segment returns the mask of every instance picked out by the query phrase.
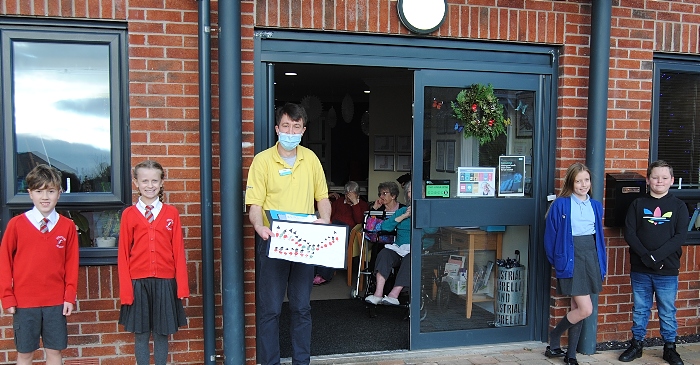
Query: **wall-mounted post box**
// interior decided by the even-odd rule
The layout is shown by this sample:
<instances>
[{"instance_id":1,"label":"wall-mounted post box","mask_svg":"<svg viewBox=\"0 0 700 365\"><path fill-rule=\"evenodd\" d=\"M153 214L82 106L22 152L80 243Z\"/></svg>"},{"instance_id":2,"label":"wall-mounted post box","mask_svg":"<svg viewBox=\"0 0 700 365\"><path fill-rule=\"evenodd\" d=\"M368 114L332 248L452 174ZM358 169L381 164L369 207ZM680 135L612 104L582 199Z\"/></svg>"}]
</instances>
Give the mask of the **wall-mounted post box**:
<instances>
[{"instance_id":1,"label":"wall-mounted post box","mask_svg":"<svg viewBox=\"0 0 700 365\"><path fill-rule=\"evenodd\" d=\"M623 227L625 224L625 218L629 207L633 200L645 194L646 192L646 179L637 173L618 173L614 174L606 174L605 202L604 225L608 227Z\"/></svg>"}]
</instances>

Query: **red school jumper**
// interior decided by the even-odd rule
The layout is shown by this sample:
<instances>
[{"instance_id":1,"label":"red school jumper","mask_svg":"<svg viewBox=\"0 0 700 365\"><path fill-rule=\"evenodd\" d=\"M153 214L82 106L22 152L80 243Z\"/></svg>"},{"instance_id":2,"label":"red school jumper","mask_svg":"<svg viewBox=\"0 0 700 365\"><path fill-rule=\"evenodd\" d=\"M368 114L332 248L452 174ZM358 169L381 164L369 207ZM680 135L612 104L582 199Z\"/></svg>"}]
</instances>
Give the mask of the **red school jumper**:
<instances>
[{"instance_id":1,"label":"red school jumper","mask_svg":"<svg viewBox=\"0 0 700 365\"><path fill-rule=\"evenodd\" d=\"M177 298L189 297L188 278L182 231L179 214L176 208L165 203L154 221L150 223L134 204L122 213L120 229L118 253L118 265L121 305L133 305L134 298L132 280L152 277L167 279L175 278L177 285Z\"/></svg>"},{"instance_id":2,"label":"red school jumper","mask_svg":"<svg viewBox=\"0 0 700 365\"><path fill-rule=\"evenodd\" d=\"M79 251L76 226L72 220L61 215L52 230L46 233L41 233L24 213L12 218L9 222L0 246L0 297L4 310L10 307L27 308L63 305L65 301L75 304L78 277Z\"/></svg>"}]
</instances>

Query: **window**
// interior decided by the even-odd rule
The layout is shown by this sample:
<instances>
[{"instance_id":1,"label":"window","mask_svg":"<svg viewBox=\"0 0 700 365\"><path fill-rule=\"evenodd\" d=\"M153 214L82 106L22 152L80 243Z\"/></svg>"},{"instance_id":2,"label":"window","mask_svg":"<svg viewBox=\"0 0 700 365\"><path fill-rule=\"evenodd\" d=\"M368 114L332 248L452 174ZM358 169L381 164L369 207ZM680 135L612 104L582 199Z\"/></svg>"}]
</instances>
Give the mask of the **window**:
<instances>
[{"instance_id":1,"label":"window","mask_svg":"<svg viewBox=\"0 0 700 365\"><path fill-rule=\"evenodd\" d=\"M3 205L8 207L2 213L4 223L10 217L31 207L31 202L26 191L25 176L36 164L48 164L61 171L63 192L57 210L75 220L81 234L81 262L90 263L82 258L92 255L89 251L97 247L97 235L110 216L110 212L117 211L130 203L128 132L128 97L126 28L124 24L92 22L56 22L48 20L30 20L14 18L0 18L0 48L2 91L2 127L3 154L1 176ZM116 256L115 249L111 249L107 256ZM105 256L105 250L98 255Z\"/></svg>"},{"instance_id":2,"label":"window","mask_svg":"<svg viewBox=\"0 0 700 365\"><path fill-rule=\"evenodd\" d=\"M663 159L673 166L675 181L671 192L685 201L689 210L689 216L693 216L694 211L700 208L700 58L672 55L656 55L654 73L654 84L655 90L653 103L651 145L651 160ZM700 230L700 220L697 225L692 224L688 238L691 242L697 240L700 244L700 232L693 232Z\"/></svg>"}]
</instances>

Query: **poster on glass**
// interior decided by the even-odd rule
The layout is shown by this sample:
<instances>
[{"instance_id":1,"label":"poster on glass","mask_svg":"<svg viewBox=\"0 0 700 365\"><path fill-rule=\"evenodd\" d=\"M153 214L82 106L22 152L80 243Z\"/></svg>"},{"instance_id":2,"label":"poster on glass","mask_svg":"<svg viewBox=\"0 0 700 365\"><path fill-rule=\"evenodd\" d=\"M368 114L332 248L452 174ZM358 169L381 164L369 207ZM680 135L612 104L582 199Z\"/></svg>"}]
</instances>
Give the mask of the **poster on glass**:
<instances>
[{"instance_id":1,"label":"poster on glass","mask_svg":"<svg viewBox=\"0 0 700 365\"><path fill-rule=\"evenodd\" d=\"M499 181L498 196L524 196L525 157L526 156L499 156Z\"/></svg>"},{"instance_id":2,"label":"poster on glass","mask_svg":"<svg viewBox=\"0 0 700 365\"><path fill-rule=\"evenodd\" d=\"M496 168L492 167L458 167L458 188L457 197L494 197L496 192L495 185Z\"/></svg>"}]
</instances>

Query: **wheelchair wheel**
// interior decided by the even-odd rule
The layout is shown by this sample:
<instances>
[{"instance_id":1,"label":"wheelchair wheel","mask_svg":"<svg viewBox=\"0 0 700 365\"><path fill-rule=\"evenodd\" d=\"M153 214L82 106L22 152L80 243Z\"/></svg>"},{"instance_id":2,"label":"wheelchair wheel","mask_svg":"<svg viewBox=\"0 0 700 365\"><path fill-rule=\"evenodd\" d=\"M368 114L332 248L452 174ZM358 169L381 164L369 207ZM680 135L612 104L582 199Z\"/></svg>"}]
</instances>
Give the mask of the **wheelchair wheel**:
<instances>
[{"instance_id":1,"label":"wheelchair wheel","mask_svg":"<svg viewBox=\"0 0 700 365\"><path fill-rule=\"evenodd\" d=\"M447 282L441 282L438 286L437 295L436 300L438 309L442 311L446 310L449 306L450 299L451 297L451 293L449 285Z\"/></svg>"},{"instance_id":2,"label":"wheelchair wheel","mask_svg":"<svg viewBox=\"0 0 700 365\"><path fill-rule=\"evenodd\" d=\"M421 293L420 298L420 304L419 302L420 308L420 321L422 321L426 318L428 310L427 309L426 302L428 298L428 294L426 293Z\"/></svg>"}]
</instances>

